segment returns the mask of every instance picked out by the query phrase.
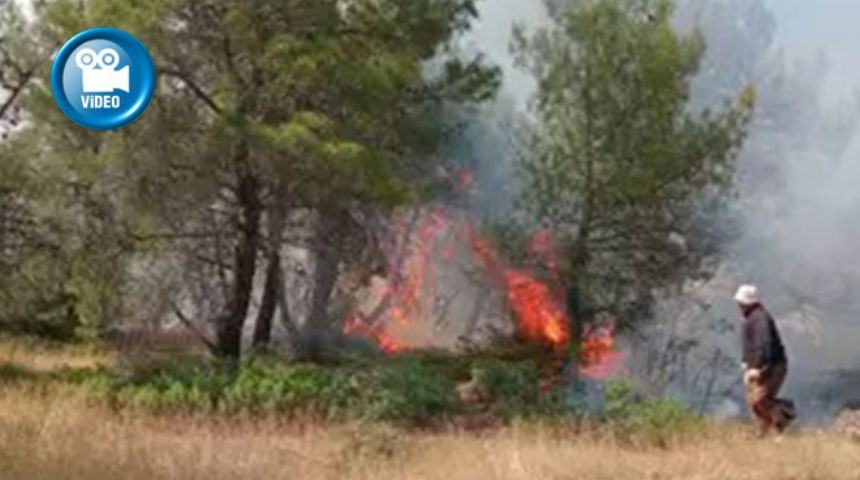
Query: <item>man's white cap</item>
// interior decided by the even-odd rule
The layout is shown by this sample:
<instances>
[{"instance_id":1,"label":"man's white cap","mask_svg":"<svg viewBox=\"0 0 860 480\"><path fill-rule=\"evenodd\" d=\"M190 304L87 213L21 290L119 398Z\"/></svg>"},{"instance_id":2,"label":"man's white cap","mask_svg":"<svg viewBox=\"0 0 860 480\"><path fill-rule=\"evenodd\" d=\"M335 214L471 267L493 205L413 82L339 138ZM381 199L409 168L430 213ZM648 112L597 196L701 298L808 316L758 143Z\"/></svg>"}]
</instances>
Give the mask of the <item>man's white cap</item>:
<instances>
[{"instance_id":1,"label":"man's white cap","mask_svg":"<svg viewBox=\"0 0 860 480\"><path fill-rule=\"evenodd\" d=\"M753 305L760 302L760 298L757 286L746 284L748 285L741 285L735 294L734 299L741 305L746 306Z\"/></svg>"}]
</instances>

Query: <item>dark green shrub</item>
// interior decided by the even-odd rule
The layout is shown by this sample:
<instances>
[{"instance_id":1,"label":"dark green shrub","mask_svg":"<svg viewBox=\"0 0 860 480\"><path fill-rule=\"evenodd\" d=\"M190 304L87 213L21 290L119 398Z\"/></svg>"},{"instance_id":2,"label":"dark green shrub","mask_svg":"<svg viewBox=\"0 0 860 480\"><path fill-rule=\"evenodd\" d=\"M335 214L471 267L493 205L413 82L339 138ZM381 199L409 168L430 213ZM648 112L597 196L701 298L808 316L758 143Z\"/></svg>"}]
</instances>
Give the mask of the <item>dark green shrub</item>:
<instances>
[{"instance_id":1,"label":"dark green shrub","mask_svg":"<svg viewBox=\"0 0 860 480\"><path fill-rule=\"evenodd\" d=\"M634 384L626 380L618 380L608 383L606 393L606 418L613 433L623 440L643 441L660 446L667 446L671 441L680 439L704 426L704 420L676 399L649 399L638 392Z\"/></svg>"},{"instance_id":2,"label":"dark green shrub","mask_svg":"<svg viewBox=\"0 0 860 480\"><path fill-rule=\"evenodd\" d=\"M492 410L496 414L506 418L521 417L528 417L540 399L538 370L532 363L508 364L501 362L489 362L482 366L478 366L476 370L476 376L485 390Z\"/></svg>"},{"instance_id":3,"label":"dark green shrub","mask_svg":"<svg viewBox=\"0 0 860 480\"><path fill-rule=\"evenodd\" d=\"M369 388L370 393L363 417L374 420L398 422L413 424L425 423L435 418L443 417L455 410L455 382L450 378L446 377L440 369L431 367L421 357L402 357L383 363L378 370L363 377L367 383L363 388Z\"/></svg>"},{"instance_id":4,"label":"dark green shrub","mask_svg":"<svg viewBox=\"0 0 860 480\"><path fill-rule=\"evenodd\" d=\"M31 380L37 377L35 373L21 366L10 363L0 363L0 383L12 383L24 380Z\"/></svg>"},{"instance_id":5,"label":"dark green shrub","mask_svg":"<svg viewBox=\"0 0 860 480\"><path fill-rule=\"evenodd\" d=\"M100 393L108 393L113 390L118 379L114 372L109 369L104 367L92 368L72 368L66 367L52 373L51 378L57 381L85 386L90 390Z\"/></svg>"},{"instance_id":6,"label":"dark green shrub","mask_svg":"<svg viewBox=\"0 0 860 480\"><path fill-rule=\"evenodd\" d=\"M349 388L346 376L338 370L308 365L289 365L272 361L257 360L242 366L231 383L223 391L223 408L228 412L257 414L264 413L274 413L285 414L308 413L327 417L336 415L338 408L345 410L350 397L354 392Z\"/></svg>"},{"instance_id":7,"label":"dark green shrub","mask_svg":"<svg viewBox=\"0 0 860 480\"><path fill-rule=\"evenodd\" d=\"M552 416L562 419L572 416L576 413L568 403L569 392L562 386L558 386L548 391L542 391L540 370L537 364L531 361L515 363L496 360L479 362L475 368L475 374L485 391L491 413L503 419L547 419Z\"/></svg>"},{"instance_id":8,"label":"dark green shrub","mask_svg":"<svg viewBox=\"0 0 860 480\"><path fill-rule=\"evenodd\" d=\"M567 420L574 412L569 405L570 394L565 390L541 392L538 364L528 361L512 362L481 357L453 357L435 353L418 353L390 358L359 359L327 365L290 364L273 358L256 357L232 366L193 358L178 358L137 364L123 370L99 369L67 369L52 374L53 379L83 386L102 395L114 408L137 407L159 413L198 413L219 412L231 415L262 415L299 416L335 420L367 420L421 426L449 419L456 415L478 415L500 420ZM477 378L484 398L476 404L462 404L457 398L456 385Z\"/></svg>"}]
</instances>

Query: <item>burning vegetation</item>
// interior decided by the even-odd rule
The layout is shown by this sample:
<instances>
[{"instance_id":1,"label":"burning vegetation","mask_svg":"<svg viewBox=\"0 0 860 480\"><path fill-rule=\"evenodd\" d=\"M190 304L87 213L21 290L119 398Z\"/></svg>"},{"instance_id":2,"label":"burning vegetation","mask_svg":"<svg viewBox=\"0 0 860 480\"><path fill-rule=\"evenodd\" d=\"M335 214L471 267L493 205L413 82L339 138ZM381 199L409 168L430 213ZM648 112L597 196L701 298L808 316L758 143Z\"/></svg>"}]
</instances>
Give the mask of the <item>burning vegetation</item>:
<instances>
[{"instance_id":1,"label":"burning vegetation","mask_svg":"<svg viewBox=\"0 0 860 480\"><path fill-rule=\"evenodd\" d=\"M342 330L343 335L361 338L372 343L387 356L435 346L432 336L437 319L439 271L458 261L476 265L484 279L501 291L505 309L513 323L513 336L519 344L537 346L558 359L571 351L570 319L563 305L563 283L559 280L557 256L552 235L547 229L541 228L530 239L527 255L528 263L539 266L546 279L541 279L527 268L511 266L488 238L481 234L470 219L463 220L440 205L409 218L401 218L394 229L395 239L388 245L389 269L385 273L384 286L372 292L371 307L365 312L353 311L346 320ZM620 373L625 358L616 349L613 327L586 329L577 346L581 351L579 372L583 377L602 380ZM465 258L459 255L458 247L465 244Z\"/></svg>"}]
</instances>

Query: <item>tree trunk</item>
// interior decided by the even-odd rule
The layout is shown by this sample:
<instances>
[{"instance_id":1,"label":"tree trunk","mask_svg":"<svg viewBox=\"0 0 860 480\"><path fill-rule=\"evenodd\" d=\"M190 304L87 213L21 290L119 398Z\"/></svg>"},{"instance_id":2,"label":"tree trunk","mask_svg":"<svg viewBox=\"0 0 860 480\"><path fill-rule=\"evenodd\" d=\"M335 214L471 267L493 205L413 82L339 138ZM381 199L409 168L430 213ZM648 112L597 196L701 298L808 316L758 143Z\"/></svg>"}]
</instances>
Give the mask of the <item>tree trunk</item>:
<instances>
[{"instance_id":1,"label":"tree trunk","mask_svg":"<svg viewBox=\"0 0 860 480\"><path fill-rule=\"evenodd\" d=\"M580 284L580 274L574 273L573 277L570 282L566 290L566 304L569 321L569 328L570 346L571 352L574 358L578 358L580 354L582 336L584 330L583 326L584 318L583 319L584 312L582 296L582 288Z\"/></svg>"},{"instance_id":2,"label":"tree trunk","mask_svg":"<svg viewBox=\"0 0 860 480\"><path fill-rule=\"evenodd\" d=\"M565 294L566 305L569 321L569 356L564 364L562 377L567 385L573 387L580 395L584 395L583 386L579 381L579 368L582 357L582 340L584 331L585 315L586 310L583 296L585 275L584 270L587 263L583 257L583 251L578 247L574 247L571 260L571 264L574 269L567 285Z\"/></svg>"},{"instance_id":3,"label":"tree trunk","mask_svg":"<svg viewBox=\"0 0 860 480\"><path fill-rule=\"evenodd\" d=\"M591 319L586 318L586 284L590 253L590 244L594 217L596 213L595 198L595 157L594 112L591 88L592 82L592 62L590 50L586 49L585 70L586 79L584 88L581 93L584 105L584 127L586 154L584 159L583 188L584 200L576 239L570 251L570 262L572 273L566 296L569 319L569 328L571 352L577 364L581 358L581 348L585 322Z\"/></svg>"},{"instance_id":4,"label":"tree trunk","mask_svg":"<svg viewBox=\"0 0 860 480\"><path fill-rule=\"evenodd\" d=\"M219 357L231 360L239 360L241 353L242 333L252 294L259 246L259 228L262 206L259 196L259 185L257 180L247 168L239 177L237 192L237 199L241 209L241 217L239 221L240 232L234 255L234 276L231 294L226 310L216 323L217 336L216 340ZM243 164L247 163L248 149L241 146L240 159Z\"/></svg>"},{"instance_id":5,"label":"tree trunk","mask_svg":"<svg viewBox=\"0 0 860 480\"><path fill-rule=\"evenodd\" d=\"M286 288L285 279L281 271L281 282L278 283L277 296L279 318L287 333L289 345L293 352L300 351L300 332L298 327L291 317L289 307L289 301L286 294Z\"/></svg>"},{"instance_id":6,"label":"tree trunk","mask_svg":"<svg viewBox=\"0 0 860 480\"><path fill-rule=\"evenodd\" d=\"M570 349L574 359L579 360L581 352L581 347L585 324L592 319L586 317L592 313L587 304L587 275L589 264L589 252L588 243L590 239L590 214L587 210L583 222L578 233L577 238L570 250L570 265L572 270L566 290L566 304L569 322Z\"/></svg>"},{"instance_id":7,"label":"tree trunk","mask_svg":"<svg viewBox=\"0 0 860 480\"><path fill-rule=\"evenodd\" d=\"M282 281L280 261L280 255L276 246L271 252L269 256L269 262L266 274L266 278L261 305L256 319L253 340L254 349L262 349L267 347L271 340L271 335L273 320L277 307L280 289L279 285Z\"/></svg>"},{"instance_id":8,"label":"tree trunk","mask_svg":"<svg viewBox=\"0 0 860 480\"><path fill-rule=\"evenodd\" d=\"M284 276L282 270L280 250L282 246L283 228L286 213L281 200L276 198L273 206L269 209L267 230L268 235L267 250L268 264L266 272L266 277L261 305L256 319L253 340L254 349L264 348L268 346L271 340L274 315L281 302L280 298L284 292ZM285 304L282 308L286 308Z\"/></svg>"},{"instance_id":9,"label":"tree trunk","mask_svg":"<svg viewBox=\"0 0 860 480\"><path fill-rule=\"evenodd\" d=\"M304 329L302 347L304 357L314 361L320 359L322 353L324 335L329 326L329 308L330 300L337 278L338 268L340 259L337 248L331 246L331 232L332 222L322 219L318 231L316 245L319 250L314 273L314 287L310 314Z\"/></svg>"}]
</instances>

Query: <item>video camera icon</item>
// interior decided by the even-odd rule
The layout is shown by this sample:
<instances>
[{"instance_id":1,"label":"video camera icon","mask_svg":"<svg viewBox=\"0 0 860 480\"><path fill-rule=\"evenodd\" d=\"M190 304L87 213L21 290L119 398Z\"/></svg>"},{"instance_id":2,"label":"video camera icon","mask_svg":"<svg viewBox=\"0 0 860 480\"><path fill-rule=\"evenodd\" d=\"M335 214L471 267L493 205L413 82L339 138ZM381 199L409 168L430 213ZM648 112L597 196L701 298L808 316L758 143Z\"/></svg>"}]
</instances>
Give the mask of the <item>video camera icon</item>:
<instances>
[{"instance_id":1,"label":"video camera icon","mask_svg":"<svg viewBox=\"0 0 860 480\"><path fill-rule=\"evenodd\" d=\"M109 93L119 89L129 94L130 66L126 66L121 69L117 70L120 60L118 52L112 48L105 48L97 52L89 48L83 48L75 56L75 63L82 72L82 92L87 93Z\"/></svg>"},{"instance_id":2,"label":"video camera icon","mask_svg":"<svg viewBox=\"0 0 860 480\"><path fill-rule=\"evenodd\" d=\"M73 36L59 50L54 59L51 71L51 91L59 109L73 122L85 128L101 131L118 129L130 124L142 115L149 105L154 95L157 84L155 65L145 46L135 37L124 31L108 27L96 27L81 32Z\"/></svg>"}]
</instances>

